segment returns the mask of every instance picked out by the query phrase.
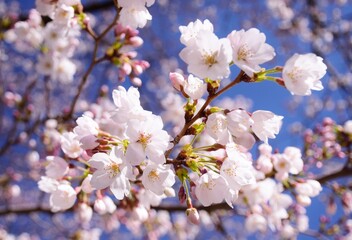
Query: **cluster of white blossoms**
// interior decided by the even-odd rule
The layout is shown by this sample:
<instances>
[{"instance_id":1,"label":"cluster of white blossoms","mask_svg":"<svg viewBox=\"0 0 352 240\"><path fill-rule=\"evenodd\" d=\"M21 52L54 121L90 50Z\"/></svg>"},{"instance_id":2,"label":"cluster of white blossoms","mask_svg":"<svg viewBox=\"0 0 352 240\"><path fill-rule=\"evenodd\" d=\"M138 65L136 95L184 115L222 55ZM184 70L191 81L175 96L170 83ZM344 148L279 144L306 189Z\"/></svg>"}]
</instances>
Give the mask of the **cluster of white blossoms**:
<instances>
[{"instance_id":1,"label":"cluster of white blossoms","mask_svg":"<svg viewBox=\"0 0 352 240\"><path fill-rule=\"evenodd\" d=\"M152 19L152 15L151 15L146 7L149 7L154 4L155 0L118 0L118 3L121 8L119 22L124 26L129 26L132 28L142 28L146 25L147 21Z\"/></svg>"},{"instance_id":2,"label":"cluster of white blossoms","mask_svg":"<svg viewBox=\"0 0 352 240\"><path fill-rule=\"evenodd\" d=\"M28 43L36 49L40 50L42 54L38 58L36 68L39 73L55 81L59 81L62 83L71 83L76 72L76 66L71 59L73 57L75 50L79 43L80 28L78 22L75 12L74 6L80 4L80 0L66 0L54 1L36 0L36 9L31 10L31 11L28 21L21 21L16 23L14 29L9 30L6 34L5 39L10 42L16 42L19 46L24 43ZM53 20L42 27L42 16L47 16Z\"/></svg>"},{"instance_id":3,"label":"cluster of white blossoms","mask_svg":"<svg viewBox=\"0 0 352 240\"><path fill-rule=\"evenodd\" d=\"M90 213L80 215L85 221L91 217L91 204L98 214L112 214L117 208L111 196L120 201L121 207L133 212L131 215L134 220L142 222L148 219L148 212L152 206L158 206L165 197L175 196L174 185L177 177L181 184L178 193L179 201L187 203L187 218L194 223L199 223L199 214L192 204L192 199L204 206L225 202L231 207L235 204L244 205L249 209L245 227L250 231L281 230L288 236L293 223L301 231L306 230L308 225L303 210L296 214L301 220L289 219L289 208L301 209L310 204L310 198L315 196L322 190L318 181L302 179L298 176L303 170L302 154L298 148L288 147L281 153L272 153L272 147L267 143L279 133L283 117L266 110L260 110L249 112L241 108L225 109L210 105L211 101L225 90L240 82L252 82L266 80L272 80L284 85L292 94L305 95L310 94L312 90L322 90L321 79L325 73L326 67L321 58L313 54L295 55L286 62L285 66L266 70L259 66L275 57L274 48L265 42L266 36L257 29L233 31L225 38L220 39L213 33L213 26L207 19L203 22L198 20L180 28L181 41L185 46L179 56L187 63L188 77L176 72L169 73L173 87L188 101L184 102L173 95L164 105L166 109L165 119L177 125L178 134L173 138L164 129L163 119L142 107L138 89L131 86L128 90L120 86L112 92L113 105L109 104L94 105L76 120L77 125L70 131L61 133L60 142L65 158L49 156L45 174L38 183L40 189L50 194L50 206L54 212L70 208L75 204L77 197L81 200L79 204L80 211ZM145 6L151 6L155 1L134 0L118 2L121 9L120 23L135 27L143 27L150 16ZM69 5L55 4L53 19L53 25L58 17L62 26L71 26L72 16ZM221 89L221 80L230 76L230 68L233 64L242 69L237 78ZM259 146L260 154L254 167L250 151L257 140L265 143ZM283 78L275 78L267 74L283 72ZM85 202L80 199L94 199L94 203ZM75 187L72 178L81 180ZM66 10L61 19L57 14ZM292 196L283 192L291 189Z\"/></svg>"},{"instance_id":4,"label":"cluster of white blossoms","mask_svg":"<svg viewBox=\"0 0 352 240\"><path fill-rule=\"evenodd\" d=\"M97 201L94 205L97 212L101 214L111 212L111 208L109 202L100 196L102 190L109 189L116 199L121 200L126 196L130 197L132 192L139 192L139 203L138 207L144 209L148 208L167 196L175 195L174 190L171 188L175 182L175 174L169 165L164 165L166 161L164 153L170 146L170 136L163 129L163 123L161 118L141 108L138 89L131 87L127 90L122 86L112 92L115 106L113 111L102 118L92 112L87 112L81 117L77 119L77 126L70 132L63 133L61 137L61 149L69 159L82 161L87 168L88 174L77 188L77 193L72 187L68 180L72 175L69 170L67 161L59 157L48 157L47 160L51 160L46 168L46 174L38 184L40 189L51 194L50 205L53 211L65 210L73 206L77 194L81 191L85 194L91 194L94 190L97 195ZM140 181L144 189L132 190L131 182ZM150 203L149 198L155 199ZM60 198L69 198L64 201ZM96 115L96 119L91 118Z\"/></svg>"}]
</instances>

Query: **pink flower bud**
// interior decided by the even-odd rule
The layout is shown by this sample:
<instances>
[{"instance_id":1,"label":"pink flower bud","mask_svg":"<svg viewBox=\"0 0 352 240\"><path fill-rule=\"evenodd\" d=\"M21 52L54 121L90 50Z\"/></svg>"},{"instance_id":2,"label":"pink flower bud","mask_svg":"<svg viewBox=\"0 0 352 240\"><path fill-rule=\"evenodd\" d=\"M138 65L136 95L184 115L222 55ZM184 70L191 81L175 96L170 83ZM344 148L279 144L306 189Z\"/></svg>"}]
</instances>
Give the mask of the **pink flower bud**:
<instances>
[{"instance_id":1,"label":"pink flower bud","mask_svg":"<svg viewBox=\"0 0 352 240\"><path fill-rule=\"evenodd\" d=\"M169 75L169 77L171 81L173 86L176 90L181 91L181 86L183 86L185 81L184 77L180 74L176 72L171 72Z\"/></svg>"},{"instance_id":2,"label":"pink flower bud","mask_svg":"<svg viewBox=\"0 0 352 240\"><path fill-rule=\"evenodd\" d=\"M128 63L123 63L121 68L122 72L123 70L124 76L129 75L132 71L132 66Z\"/></svg>"},{"instance_id":3,"label":"pink flower bud","mask_svg":"<svg viewBox=\"0 0 352 240\"><path fill-rule=\"evenodd\" d=\"M142 66L137 63L137 65L136 63L133 67L133 72L137 75L138 75L142 74L144 69L143 68Z\"/></svg>"},{"instance_id":4,"label":"pink flower bud","mask_svg":"<svg viewBox=\"0 0 352 240\"><path fill-rule=\"evenodd\" d=\"M135 77L131 79L132 84L135 86L140 87L142 84L142 80L140 78L136 77Z\"/></svg>"},{"instance_id":5,"label":"pink flower bud","mask_svg":"<svg viewBox=\"0 0 352 240\"><path fill-rule=\"evenodd\" d=\"M198 209L192 208L188 208L186 211L187 219L192 223L196 225L200 224L199 223L199 218L200 220L199 214L197 210Z\"/></svg>"},{"instance_id":6,"label":"pink flower bud","mask_svg":"<svg viewBox=\"0 0 352 240\"><path fill-rule=\"evenodd\" d=\"M138 36L133 36L135 37L132 37L129 39L130 43L133 47L138 47L142 45L144 41L143 40L142 38Z\"/></svg>"}]
</instances>

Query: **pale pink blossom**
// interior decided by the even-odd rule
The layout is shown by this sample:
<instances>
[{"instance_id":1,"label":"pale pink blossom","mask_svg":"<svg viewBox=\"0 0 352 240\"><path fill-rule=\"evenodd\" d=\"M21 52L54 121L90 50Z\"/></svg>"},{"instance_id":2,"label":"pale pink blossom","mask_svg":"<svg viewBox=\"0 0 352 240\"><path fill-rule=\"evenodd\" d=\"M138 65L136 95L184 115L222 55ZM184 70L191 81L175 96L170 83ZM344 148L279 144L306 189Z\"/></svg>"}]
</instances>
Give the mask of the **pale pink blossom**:
<instances>
[{"instance_id":1,"label":"pale pink blossom","mask_svg":"<svg viewBox=\"0 0 352 240\"><path fill-rule=\"evenodd\" d=\"M144 161L148 157L152 162L160 164L166 162L164 154L167 149L169 145L170 137L166 131L162 129L163 127L163 123L161 117L155 115L151 115L144 121L142 121L133 119L129 121L127 127L126 134L129 140L129 144L126 151L126 159L133 165L137 165Z\"/></svg>"},{"instance_id":2,"label":"pale pink blossom","mask_svg":"<svg viewBox=\"0 0 352 240\"><path fill-rule=\"evenodd\" d=\"M197 36L200 30L201 31L208 31L212 33L213 31L213 26L211 22L207 19L202 22L198 19L196 21L192 22L191 22L186 26L180 26L179 29L181 33L180 41L185 45L187 45L191 44L195 41L197 40Z\"/></svg>"},{"instance_id":3,"label":"pale pink blossom","mask_svg":"<svg viewBox=\"0 0 352 240\"><path fill-rule=\"evenodd\" d=\"M103 215L107 213L108 213L112 214L117 208L115 204L112 199L108 196L104 196L103 198L99 198L95 200L94 205L94 209L98 214Z\"/></svg>"},{"instance_id":4,"label":"pale pink blossom","mask_svg":"<svg viewBox=\"0 0 352 240\"><path fill-rule=\"evenodd\" d=\"M90 183L92 178L92 174L88 174L83 181L81 185L81 188L83 192L88 193L88 194L93 192L95 189L96 188L92 187L91 183Z\"/></svg>"},{"instance_id":5,"label":"pale pink blossom","mask_svg":"<svg viewBox=\"0 0 352 240\"><path fill-rule=\"evenodd\" d=\"M175 72L170 72L169 77L173 86L176 90L181 91L181 85L183 88L185 80L185 79L183 75L179 73Z\"/></svg>"},{"instance_id":6,"label":"pale pink blossom","mask_svg":"<svg viewBox=\"0 0 352 240\"><path fill-rule=\"evenodd\" d=\"M79 222L85 224L89 223L92 218L93 214L93 210L92 209L88 204L83 202L83 203L78 204L78 207L74 210L76 210L76 216Z\"/></svg>"},{"instance_id":7,"label":"pale pink blossom","mask_svg":"<svg viewBox=\"0 0 352 240\"><path fill-rule=\"evenodd\" d=\"M42 191L43 191L47 193L51 193L55 191L59 185L59 181L55 179L49 177L43 176L41 176L41 178L38 182L38 188Z\"/></svg>"},{"instance_id":8,"label":"pale pink blossom","mask_svg":"<svg viewBox=\"0 0 352 240\"><path fill-rule=\"evenodd\" d=\"M283 116L279 116L269 111L258 110L258 111L253 112L251 117L253 120L252 129L254 133L258 138L266 143L268 142L268 138L276 138L275 134L278 134L281 127L282 123Z\"/></svg>"},{"instance_id":9,"label":"pale pink blossom","mask_svg":"<svg viewBox=\"0 0 352 240\"><path fill-rule=\"evenodd\" d=\"M321 191L322 189L321 185L318 181L310 179L303 183L298 183L296 184L295 189L298 194L305 195L310 197L314 197L318 195Z\"/></svg>"},{"instance_id":10,"label":"pale pink blossom","mask_svg":"<svg viewBox=\"0 0 352 240\"><path fill-rule=\"evenodd\" d=\"M233 62L249 76L252 77L254 73L261 71L261 67L259 65L266 62L271 60L275 56L275 52L273 47L266 43L265 44L266 38L265 34L260 32L257 28L252 28L248 30L233 31L226 37L230 40L233 51L232 58Z\"/></svg>"},{"instance_id":11,"label":"pale pink blossom","mask_svg":"<svg viewBox=\"0 0 352 240\"><path fill-rule=\"evenodd\" d=\"M88 162L92 167L96 169L92 176L91 183L92 187L99 189L104 189L109 187L111 191L118 200L123 199L125 195L128 195L130 190L130 184L128 179L126 176L130 171L130 166L124 164L122 160L115 155L115 151L111 151L109 155L105 153L95 153L92 157Z\"/></svg>"},{"instance_id":12,"label":"pale pink blossom","mask_svg":"<svg viewBox=\"0 0 352 240\"><path fill-rule=\"evenodd\" d=\"M228 185L225 179L220 175L212 171L208 171L208 172L202 175L196 182L196 186L195 191L197 198L202 205L204 206L208 206L215 203L219 203L223 201L225 198L228 192Z\"/></svg>"},{"instance_id":13,"label":"pale pink blossom","mask_svg":"<svg viewBox=\"0 0 352 240\"><path fill-rule=\"evenodd\" d=\"M244 133L249 131L254 122L253 120L248 113L244 110L240 109L236 109L226 114L227 117L228 127L232 135L236 136L240 136Z\"/></svg>"},{"instance_id":14,"label":"pale pink blossom","mask_svg":"<svg viewBox=\"0 0 352 240\"><path fill-rule=\"evenodd\" d=\"M66 175L68 173L69 169L68 163L63 159L61 157L55 156L47 156L46 159L48 162L48 164L45 169L45 173L47 177L55 179L60 179Z\"/></svg>"},{"instance_id":15,"label":"pale pink blossom","mask_svg":"<svg viewBox=\"0 0 352 240\"><path fill-rule=\"evenodd\" d=\"M73 130L73 131L77 136L77 138L82 144L81 148L86 149L92 149L98 146L99 144L95 141L99 132L99 125L90 117L86 115L82 115L84 116L78 118L76 121L77 125Z\"/></svg>"},{"instance_id":16,"label":"pale pink blossom","mask_svg":"<svg viewBox=\"0 0 352 240\"><path fill-rule=\"evenodd\" d=\"M139 204L137 207L133 208L131 217L132 217L133 220L135 220L139 222L146 222L144 221L148 220L149 214L147 210L144 206Z\"/></svg>"},{"instance_id":17,"label":"pale pink blossom","mask_svg":"<svg viewBox=\"0 0 352 240\"><path fill-rule=\"evenodd\" d=\"M72 6L68 6L64 4L60 4L62 5L58 6L54 14L54 22L60 24L68 26L71 20L74 16L74 9Z\"/></svg>"},{"instance_id":18,"label":"pale pink blossom","mask_svg":"<svg viewBox=\"0 0 352 240\"><path fill-rule=\"evenodd\" d=\"M51 193L49 200L50 206L52 211L54 212L67 210L73 206L77 198L77 194L75 190L72 187L72 186L64 182L58 186L56 190Z\"/></svg>"},{"instance_id":19,"label":"pale pink blossom","mask_svg":"<svg viewBox=\"0 0 352 240\"><path fill-rule=\"evenodd\" d=\"M113 98L114 104L118 108L114 110L111 118L118 123L125 123L131 119L137 119L142 120L152 113L147 111L146 111L141 107L139 98L141 97L137 88L131 87L126 91L125 87L119 86L118 89L113 90Z\"/></svg>"},{"instance_id":20,"label":"pale pink blossom","mask_svg":"<svg viewBox=\"0 0 352 240\"><path fill-rule=\"evenodd\" d=\"M349 120L345 122L343 126L343 131L348 134L352 134L352 120Z\"/></svg>"},{"instance_id":21,"label":"pale pink blossom","mask_svg":"<svg viewBox=\"0 0 352 240\"><path fill-rule=\"evenodd\" d=\"M229 140L231 135L228 129L226 116L221 112L217 112L210 115L209 115L206 123L205 132L215 139L217 143L224 144L228 143Z\"/></svg>"},{"instance_id":22,"label":"pale pink blossom","mask_svg":"<svg viewBox=\"0 0 352 240\"><path fill-rule=\"evenodd\" d=\"M230 188L234 190L240 190L242 186L243 186L255 183L255 179L251 162L244 153L239 152L236 148L234 143L230 143L226 145L226 151L228 156L222 164L220 171L220 175L223 176L228 183Z\"/></svg>"},{"instance_id":23,"label":"pale pink blossom","mask_svg":"<svg viewBox=\"0 0 352 240\"><path fill-rule=\"evenodd\" d=\"M162 195L167 187L172 187L175 182L175 175L173 171L171 170L169 166L158 165L154 164L148 164L146 168L144 169L143 174L141 178L141 180L145 188L153 192L158 195Z\"/></svg>"},{"instance_id":24,"label":"pale pink blossom","mask_svg":"<svg viewBox=\"0 0 352 240\"><path fill-rule=\"evenodd\" d=\"M151 206L159 206L163 198L165 198L165 196L163 195L158 195L151 191L147 189L141 189L138 194L138 198L140 203L148 209L150 209Z\"/></svg>"},{"instance_id":25,"label":"pale pink blossom","mask_svg":"<svg viewBox=\"0 0 352 240\"><path fill-rule=\"evenodd\" d=\"M188 220L192 223L196 225L198 225L200 222L200 217L198 212L196 208L188 208L186 211L186 215Z\"/></svg>"},{"instance_id":26,"label":"pale pink blossom","mask_svg":"<svg viewBox=\"0 0 352 240\"><path fill-rule=\"evenodd\" d=\"M283 153L287 158L289 162L290 160L291 166L289 170L289 173L294 174L298 174L303 170L303 166L304 164L302 158L302 154L300 149L295 147L286 147Z\"/></svg>"},{"instance_id":27,"label":"pale pink blossom","mask_svg":"<svg viewBox=\"0 0 352 240\"><path fill-rule=\"evenodd\" d=\"M232 55L231 57L232 51L230 45L229 40L224 38L220 40L214 33L204 30L198 32L197 36L197 40L191 44L186 46L179 54L181 58L188 66L187 68L188 72L193 74L201 78L220 79L228 77L230 73L229 64L231 61Z\"/></svg>"},{"instance_id":28,"label":"pale pink blossom","mask_svg":"<svg viewBox=\"0 0 352 240\"><path fill-rule=\"evenodd\" d=\"M312 53L302 54L304 55L295 54L290 58L286 62L283 69L283 79L286 87L292 94L299 95L310 95L312 90L316 90L318 91L323 89L323 86L320 80L326 73L327 67L323 62L322 58Z\"/></svg>"},{"instance_id":29,"label":"pale pink blossom","mask_svg":"<svg viewBox=\"0 0 352 240\"><path fill-rule=\"evenodd\" d=\"M62 134L61 141L61 148L66 155L71 158L76 158L82 154L83 150L80 146L81 145L79 141L77 140L77 136L75 133L71 132L66 132Z\"/></svg>"},{"instance_id":30,"label":"pale pink blossom","mask_svg":"<svg viewBox=\"0 0 352 240\"><path fill-rule=\"evenodd\" d=\"M190 74L187 79L184 82L183 88L185 93L192 99L195 100L199 99L203 96L207 89L207 86L205 82L204 84L204 81Z\"/></svg>"},{"instance_id":31,"label":"pale pink blossom","mask_svg":"<svg viewBox=\"0 0 352 240\"><path fill-rule=\"evenodd\" d=\"M119 3L120 7L122 7L120 14L119 22L124 26L129 26L132 28L142 28L146 25L147 21L152 19L152 17L149 12L145 5L150 6L154 3L154 1L136 0L120 0Z\"/></svg>"},{"instance_id":32,"label":"pale pink blossom","mask_svg":"<svg viewBox=\"0 0 352 240\"><path fill-rule=\"evenodd\" d=\"M257 169L265 174L267 174L271 172L273 168L273 165L271 159L272 153L271 155L272 149L273 148L269 145L264 143L258 147L259 152L260 150L260 155L256 162L256 167Z\"/></svg>"},{"instance_id":33,"label":"pale pink blossom","mask_svg":"<svg viewBox=\"0 0 352 240\"><path fill-rule=\"evenodd\" d=\"M252 232L258 231L265 232L267 228L267 222L265 218L262 215L255 213L248 216L247 217L245 221L245 226L247 230L247 231Z\"/></svg>"}]
</instances>

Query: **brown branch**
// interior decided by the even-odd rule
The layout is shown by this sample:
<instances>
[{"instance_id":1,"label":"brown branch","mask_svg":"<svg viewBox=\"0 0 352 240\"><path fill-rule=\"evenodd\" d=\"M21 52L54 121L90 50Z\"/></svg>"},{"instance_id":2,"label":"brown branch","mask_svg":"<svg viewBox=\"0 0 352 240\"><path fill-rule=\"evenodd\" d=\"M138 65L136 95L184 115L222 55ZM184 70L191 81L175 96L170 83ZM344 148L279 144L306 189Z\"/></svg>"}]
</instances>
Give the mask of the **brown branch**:
<instances>
[{"instance_id":1,"label":"brown branch","mask_svg":"<svg viewBox=\"0 0 352 240\"><path fill-rule=\"evenodd\" d=\"M352 177L352 169L348 168L349 167L345 167L340 170L323 176L322 176L315 179L322 184L326 183L327 182L338 178L345 177Z\"/></svg>"},{"instance_id":2,"label":"brown branch","mask_svg":"<svg viewBox=\"0 0 352 240\"><path fill-rule=\"evenodd\" d=\"M113 20L103 31L99 36L95 36L89 29L89 34L93 37L94 41L94 47L92 59L88 68L81 80L76 93L71 104L70 109L68 113L64 118L65 119L70 119L72 116L74 112L75 107L84 87L87 81L89 76L97 64L105 60L106 60L105 56L98 58L97 57L98 52L99 44L101 41L107 34L116 24L119 17L119 12L117 8L117 12Z\"/></svg>"},{"instance_id":3,"label":"brown branch","mask_svg":"<svg viewBox=\"0 0 352 240\"><path fill-rule=\"evenodd\" d=\"M53 215L56 213L52 212L50 208L44 207L38 207L22 208L14 207L16 208L6 209L1 209L0 212L0 216L11 214L24 215L32 213L43 213ZM235 211L236 214L243 215L239 213L234 209L232 209L225 203L221 203L219 204L215 204L207 207L201 206L196 206L195 208L209 212L213 212L217 210L231 210ZM165 210L171 212L185 212L187 208L186 206L176 205L161 205L159 206L151 207L152 209L157 210ZM71 212L75 209L74 208L70 208L64 212ZM120 207L118 203L116 207ZM93 206L93 204L90 205Z\"/></svg>"},{"instance_id":4,"label":"brown branch","mask_svg":"<svg viewBox=\"0 0 352 240\"><path fill-rule=\"evenodd\" d=\"M178 144L181 139L186 133L190 126L202 116L203 112L213 100L229 89L241 82L243 77L245 76L245 73L241 70L237 77L226 86L215 94L213 95L209 95L205 102L198 112L191 120L186 123L178 135L173 139L174 146L165 153L165 158L167 159L176 145Z\"/></svg>"}]
</instances>

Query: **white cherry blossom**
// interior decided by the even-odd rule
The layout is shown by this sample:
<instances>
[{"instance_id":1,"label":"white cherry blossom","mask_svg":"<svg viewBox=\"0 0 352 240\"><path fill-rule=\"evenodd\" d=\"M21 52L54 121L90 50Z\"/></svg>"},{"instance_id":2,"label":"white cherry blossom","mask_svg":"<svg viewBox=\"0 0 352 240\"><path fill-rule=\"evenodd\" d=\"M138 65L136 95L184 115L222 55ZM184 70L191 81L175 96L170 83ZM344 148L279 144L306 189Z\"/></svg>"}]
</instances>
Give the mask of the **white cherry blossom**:
<instances>
[{"instance_id":1,"label":"white cherry blossom","mask_svg":"<svg viewBox=\"0 0 352 240\"><path fill-rule=\"evenodd\" d=\"M50 205L51 209L53 212L62 211L71 208L74 204L77 198L77 194L75 190L73 189L71 185L67 184L66 182L62 182L57 188L56 190L51 193L49 200Z\"/></svg>"},{"instance_id":2,"label":"white cherry blossom","mask_svg":"<svg viewBox=\"0 0 352 240\"><path fill-rule=\"evenodd\" d=\"M126 151L126 159L133 165L137 165L144 161L148 157L152 162L156 163L161 164L165 163L165 158L164 154L167 149L169 145L170 137L166 131L162 129L163 127L163 123L161 117L155 115L151 115L144 121L137 120L131 119L128 123L126 134L129 140L129 144Z\"/></svg>"},{"instance_id":3,"label":"white cherry blossom","mask_svg":"<svg viewBox=\"0 0 352 240\"><path fill-rule=\"evenodd\" d=\"M150 6L154 3L154 1L136 0L119 0L119 4L121 8L119 21L122 25L126 26L130 26L132 28L142 28L146 25L147 21L152 19L152 17L149 12L145 5Z\"/></svg>"},{"instance_id":4,"label":"white cherry blossom","mask_svg":"<svg viewBox=\"0 0 352 240\"><path fill-rule=\"evenodd\" d=\"M65 160L60 157L56 156L47 156L46 159L50 163L46 166L45 171L45 173L47 177L55 179L59 179L66 175L68 173L69 169L68 164Z\"/></svg>"},{"instance_id":5,"label":"white cherry blossom","mask_svg":"<svg viewBox=\"0 0 352 240\"><path fill-rule=\"evenodd\" d=\"M124 164L122 160L115 155L115 151L111 151L109 155L105 153L95 153L92 157L88 162L92 167L96 169L92 176L91 183L92 187L99 189L104 189L110 187L111 191L118 200L124 199L124 196L128 195L130 190L130 184L127 175L130 174L130 166Z\"/></svg>"},{"instance_id":6,"label":"white cherry blossom","mask_svg":"<svg viewBox=\"0 0 352 240\"><path fill-rule=\"evenodd\" d=\"M310 95L312 90L316 90L318 91L323 89L323 86L320 80L326 74L327 66L323 62L322 58L312 53L302 54L304 55L295 54L290 58L286 61L283 70L283 80L287 89L293 94L298 95Z\"/></svg>"},{"instance_id":7,"label":"white cherry blossom","mask_svg":"<svg viewBox=\"0 0 352 240\"><path fill-rule=\"evenodd\" d=\"M251 161L247 158L245 154L238 151L234 143L230 143L226 145L226 151L228 156L222 164L220 171L220 175L224 177L228 183L230 188L234 190L240 190L242 186L243 186L255 183L255 177L253 173L254 172L252 166Z\"/></svg>"},{"instance_id":8,"label":"white cherry blossom","mask_svg":"<svg viewBox=\"0 0 352 240\"><path fill-rule=\"evenodd\" d=\"M99 125L90 117L86 115L81 116L83 117L79 117L76 121L77 125L73 130L73 132L77 135L77 139L82 143L82 148L86 150L87 149L92 149L100 145L96 142L98 133L99 133Z\"/></svg>"},{"instance_id":9,"label":"white cherry blossom","mask_svg":"<svg viewBox=\"0 0 352 240\"><path fill-rule=\"evenodd\" d=\"M54 22L60 24L68 26L71 20L74 16L74 9L72 6L68 6L64 4L61 4L56 10L54 14Z\"/></svg>"},{"instance_id":10,"label":"white cherry blossom","mask_svg":"<svg viewBox=\"0 0 352 240\"><path fill-rule=\"evenodd\" d=\"M262 215L255 213L248 216L247 217L245 221L245 226L247 230L247 231L252 232L258 231L265 232L267 228L267 222L265 218Z\"/></svg>"},{"instance_id":11,"label":"white cherry blossom","mask_svg":"<svg viewBox=\"0 0 352 240\"><path fill-rule=\"evenodd\" d=\"M304 164L302 158L302 154L300 149L295 147L286 147L283 153L288 159L291 163L291 168L290 166L289 172L292 174L298 174L303 170L303 166Z\"/></svg>"},{"instance_id":12,"label":"white cherry blossom","mask_svg":"<svg viewBox=\"0 0 352 240\"><path fill-rule=\"evenodd\" d=\"M117 108L113 112L113 114L111 118L115 121L119 123L125 123L131 119L137 119L142 120L152 113L151 112L146 111L141 107L139 97L140 99L140 95L137 89L138 88L130 87L127 92L124 87L120 86L113 91L113 99L114 103Z\"/></svg>"},{"instance_id":13,"label":"white cherry blossom","mask_svg":"<svg viewBox=\"0 0 352 240\"><path fill-rule=\"evenodd\" d=\"M271 60L275 55L274 48L265 42L266 38L265 34L260 32L257 28L252 28L248 30L233 31L226 37L230 40L232 49L233 49L233 54L232 58L233 62L249 76L252 77L254 72L258 72L262 69L259 65L266 62Z\"/></svg>"},{"instance_id":14,"label":"white cherry blossom","mask_svg":"<svg viewBox=\"0 0 352 240\"><path fill-rule=\"evenodd\" d=\"M184 82L183 87L184 91L191 99L195 100L199 99L203 96L207 89L207 86L205 82L204 84L204 81L196 77L194 77L191 73L186 80Z\"/></svg>"},{"instance_id":15,"label":"white cherry blossom","mask_svg":"<svg viewBox=\"0 0 352 240\"><path fill-rule=\"evenodd\" d=\"M202 175L196 182L196 186L195 191L197 198L202 205L205 206L209 206L209 205L222 202L224 200L228 193L228 185L225 179L220 175L212 171L208 171L208 172Z\"/></svg>"},{"instance_id":16,"label":"white cherry blossom","mask_svg":"<svg viewBox=\"0 0 352 240\"><path fill-rule=\"evenodd\" d=\"M220 79L224 78L229 76L230 72L229 65L232 59L232 51L229 40L225 38L219 39L214 33L204 30L198 32L196 41L191 44L186 46L179 54L181 58L184 62L188 64L187 71L201 78Z\"/></svg>"},{"instance_id":17,"label":"white cherry blossom","mask_svg":"<svg viewBox=\"0 0 352 240\"><path fill-rule=\"evenodd\" d=\"M191 22L186 26L180 26L179 29L181 33L180 42L187 46L191 44L195 41L196 41L198 33L203 30L208 31L212 33L213 31L213 26L211 22L207 19L202 22L198 19L196 21L192 22Z\"/></svg>"},{"instance_id":18,"label":"white cherry blossom","mask_svg":"<svg viewBox=\"0 0 352 240\"><path fill-rule=\"evenodd\" d=\"M76 158L82 154L83 150L80 146L81 145L77 138L78 137L75 133L71 132L66 132L62 134L61 139L61 148L65 154L71 158Z\"/></svg>"},{"instance_id":19,"label":"white cherry blossom","mask_svg":"<svg viewBox=\"0 0 352 240\"><path fill-rule=\"evenodd\" d=\"M207 133L219 143L221 144L225 144L229 141L230 137L230 135L227 124L227 120L226 116L222 113L221 112L217 112L210 115L209 115L205 129L206 133Z\"/></svg>"},{"instance_id":20,"label":"white cherry blossom","mask_svg":"<svg viewBox=\"0 0 352 240\"><path fill-rule=\"evenodd\" d=\"M275 134L278 134L281 127L282 123L283 116L279 116L269 111L258 110L258 111L253 112L251 117L253 120L252 130L258 138L266 143L268 142L268 138L275 138Z\"/></svg>"},{"instance_id":21,"label":"white cherry blossom","mask_svg":"<svg viewBox=\"0 0 352 240\"><path fill-rule=\"evenodd\" d=\"M171 170L169 166L166 166L154 164L148 164L146 168L144 169L143 174L141 178L141 180L145 188L153 192L158 195L160 195L164 194L165 189L172 186L175 182L175 175L173 171Z\"/></svg>"},{"instance_id":22,"label":"white cherry blossom","mask_svg":"<svg viewBox=\"0 0 352 240\"><path fill-rule=\"evenodd\" d=\"M59 185L59 181L55 179L49 177L43 176L41 176L41 178L38 182L38 188L42 191L47 193L51 193L55 191Z\"/></svg>"}]
</instances>

